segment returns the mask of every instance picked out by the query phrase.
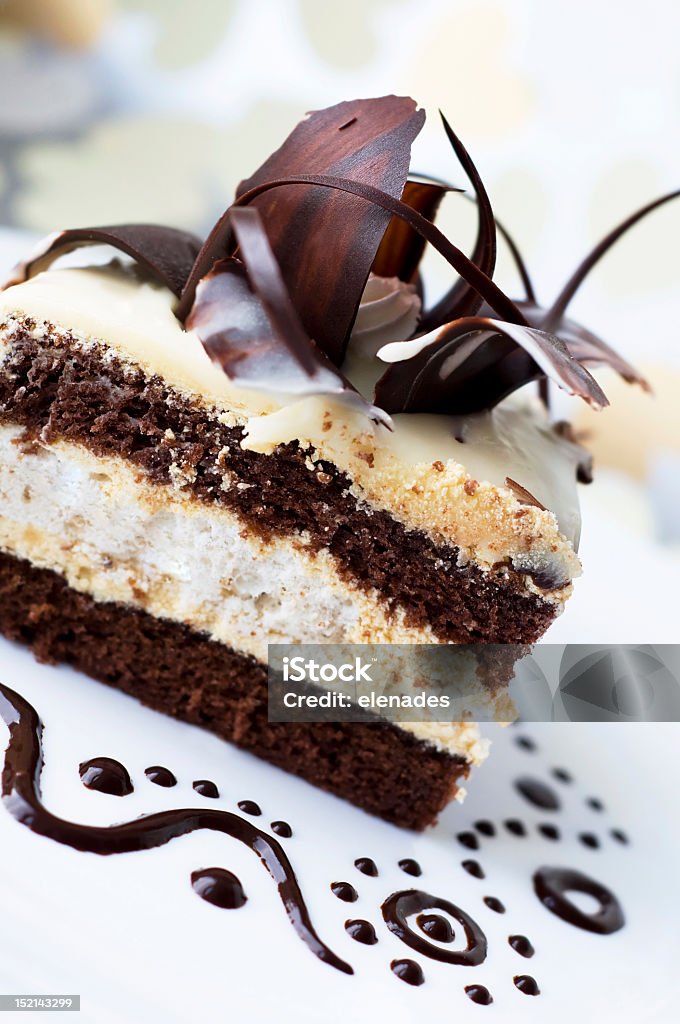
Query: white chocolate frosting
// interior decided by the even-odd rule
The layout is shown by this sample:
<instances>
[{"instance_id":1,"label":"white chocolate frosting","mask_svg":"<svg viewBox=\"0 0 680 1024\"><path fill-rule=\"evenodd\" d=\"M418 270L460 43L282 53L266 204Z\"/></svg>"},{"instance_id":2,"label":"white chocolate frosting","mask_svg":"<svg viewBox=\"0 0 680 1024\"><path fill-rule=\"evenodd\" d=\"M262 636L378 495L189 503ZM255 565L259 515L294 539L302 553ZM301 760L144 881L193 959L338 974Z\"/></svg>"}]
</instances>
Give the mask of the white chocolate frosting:
<instances>
[{"instance_id":1,"label":"white chocolate frosting","mask_svg":"<svg viewBox=\"0 0 680 1024\"><path fill-rule=\"evenodd\" d=\"M226 422L244 425L244 447L266 452L293 439L310 446L310 471L321 458L332 461L351 478L354 496L373 507L384 508L410 528L420 529L460 548L462 560L473 559L484 567L509 559L523 571L546 570L566 583L581 571L574 551L580 524L576 486L577 447L554 433L540 404L515 396L490 412L461 419L442 415L404 414L393 416L393 429L369 421L363 413L329 396L309 396L286 405L276 396L238 387L211 361L196 334L184 330L173 314L174 297L167 289L142 277L135 268L116 263L103 267L52 269L0 293L0 324L16 317L31 317L38 325L47 322L71 332L85 345L98 342L115 355L163 378L171 386L217 412ZM419 299L410 286L373 278L368 285L343 371L366 396L380 368L375 351L410 336L419 312ZM510 478L534 495L546 510L521 503L505 481ZM550 599L560 601L567 591Z\"/></svg>"}]
</instances>

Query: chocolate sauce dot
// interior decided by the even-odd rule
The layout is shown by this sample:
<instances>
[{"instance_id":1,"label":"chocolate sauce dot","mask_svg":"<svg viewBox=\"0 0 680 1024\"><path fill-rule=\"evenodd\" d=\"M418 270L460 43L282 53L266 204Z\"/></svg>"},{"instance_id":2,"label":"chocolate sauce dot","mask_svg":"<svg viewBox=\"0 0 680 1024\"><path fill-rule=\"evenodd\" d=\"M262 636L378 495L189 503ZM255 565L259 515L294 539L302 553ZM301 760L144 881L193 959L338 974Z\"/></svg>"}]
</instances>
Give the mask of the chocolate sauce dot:
<instances>
[{"instance_id":1,"label":"chocolate sauce dot","mask_svg":"<svg viewBox=\"0 0 680 1024\"><path fill-rule=\"evenodd\" d=\"M489 1005L493 1002L493 998L486 986L474 984L474 985L465 986L465 992L470 1000L478 1004L485 1005Z\"/></svg>"},{"instance_id":2,"label":"chocolate sauce dot","mask_svg":"<svg viewBox=\"0 0 680 1024\"><path fill-rule=\"evenodd\" d=\"M379 873L377 866L371 858L367 857L359 857L354 862L354 866L363 874L372 877L377 877Z\"/></svg>"},{"instance_id":3,"label":"chocolate sauce dot","mask_svg":"<svg viewBox=\"0 0 680 1024\"><path fill-rule=\"evenodd\" d=\"M336 897L344 902L356 902L358 898L358 894L355 888L350 883L339 881L331 883L330 889Z\"/></svg>"},{"instance_id":4,"label":"chocolate sauce dot","mask_svg":"<svg viewBox=\"0 0 680 1024\"><path fill-rule=\"evenodd\" d=\"M622 908L616 896L605 886L581 872L572 869L556 867L541 867L533 876L534 890L539 899L549 911L568 923L585 930L599 934L611 934L622 928L625 922ZM582 893L594 898L599 905L595 912L589 913L582 911L569 897L569 893Z\"/></svg>"},{"instance_id":5,"label":"chocolate sauce dot","mask_svg":"<svg viewBox=\"0 0 680 1024\"><path fill-rule=\"evenodd\" d=\"M537 983L533 977L526 975L518 975L513 978L514 984L518 990L524 994L532 996L538 996L540 993L540 989Z\"/></svg>"},{"instance_id":6,"label":"chocolate sauce dot","mask_svg":"<svg viewBox=\"0 0 680 1024\"><path fill-rule=\"evenodd\" d=\"M508 832L518 837L524 837L526 834L526 829L523 823L517 819L508 819L503 823Z\"/></svg>"},{"instance_id":7,"label":"chocolate sauce dot","mask_svg":"<svg viewBox=\"0 0 680 1024\"><path fill-rule=\"evenodd\" d=\"M485 878L485 874L480 864L475 859L469 859L461 862L461 865L466 872L477 879L481 879Z\"/></svg>"},{"instance_id":8,"label":"chocolate sauce dot","mask_svg":"<svg viewBox=\"0 0 680 1024\"><path fill-rule=\"evenodd\" d=\"M475 827L479 833L488 837L494 837L496 833L496 829L492 822L485 820L480 820L475 823Z\"/></svg>"},{"instance_id":9,"label":"chocolate sauce dot","mask_svg":"<svg viewBox=\"0 0 680 1024\"><path fill-rule=\"evenodd\" d=\"M600 844L598 837L592 833L588 832L583 832L579 834L579 839L583 845L591 849L595 849L599 848Z\"/></svg>"},{"instance_id":10,"label":"chocolate sauce dot","mask_svg":"<svg viewBox=\"0 0 680 1024\"><path fill-rule=\"evenodd\" d=\"M523 776L516 780L515 787L522 796L530 803L543 810L558 811L561 805L559 798L553 789L539 779Z\"/></svg>"},{"instance_id":11,"label":"chocolate sauce dot","mask_svg":"<svg viewBox=\"0 0 680 1024\"><path fill-rule=\"evenodd\" d=\"M96 757L83 762L79 766L79 775L84 786L91 790L117 796L125 796L131 794L134 788L128 772L124 765L114 759L106 757Z\"/></svg>"},{"instance_id":12,"label":"chocolate sauce dot","mask_svg":"<svg viewBox=\"0 0 680 1024\"><path fill-rule=\"evenodd\" d=\"M293 831L290 825L286 822L282 820L279 820L271 822L270 827L274 833L283 838L288 838L292 837Z\"/></svg>"},{"instance_id":13,"label":"chocolate sauce dot","mask_svg":"<svg viewBox=\"0 0 680 1024\"><path fill-rule=\"evenodd\" d=\"M238 802L237 807L243 812L253 816L260 816L262 813L261 809L256 802L249 800L243 800Z\"/></svg>"},{"instance_id":14,"label":"chocolate sauce dot","mask_svg":"<svg viewBox=\"0 0 680 1024\"><path fill-rule=\"evenodd\" d=\"M166 788L171 788L177 785L177 780L174 774L168 769L162 766L149 766L145 770L145 776L154 784Z\"/></svg>"},{"instance_id":15,"label":"chocolate sauce dot","mask_svg":"<svg viewBox=\"0 0 680 1024\"><path fill-rule=\"evenodd\" d=\"M555 841L561 837L557 827L549 823L542 823L538 825L538 831L546 838Z\"/></svg>"},{"instance_id":16,"label":"chocolate sauce dot","mask_svg":"<svg viewBox=\"0 0 680 1024\"><path fill-rule=\"evenodd\" d=\"M502 914L505 913L505 906L498 898L491 896L487 896L482 900L488 908L496 913Z\"/></svg>"},{"instance_id":17,"label":"chocolate sauce dot","mask_svg":"<svg viewBox=\"0 0 680 1024\"><path fill-rule=\"evenodd\" d=\"M601 812L604 811L604 803L598 798L592 797L588 798L586 802L588 807L597 812Z\"/></svg>"},{"instance_id":18,"label":"chocolate sauce dot","mask_svg":"<svg viewBox=\"0 0 680 1024\"><path fill-rule=\"evenodd\" d=\"M193 788L198 794L207 798L215 799L219 797L219 791L215 783L209 780L195 780L192 784Z\"/></svg>"},{"instance_id":19,"label":"chocolate sauce dot","mask_svg":"<svg viewBox=\"0 0 680 1024\"><path fill-rule=\"evenodd\" d=\"M536 752L537 746L534 740L527 736L522 735L515 738L515 742L519 747L528 752Z\"/></svg>"},{"instance_id":20,"label":"chocolate sauce dot","mask_svg":"<svg viewBox=\"0 0 680 1024\"><path fill-rule=\"evenodd\" d=\"M195 892L204 900L223 909L238 909L248 901L240 881L232 872L222 868L208 868L192 872L191 881Z\"/></svg>"},{"instance_id":21,"label":"chocolate sauce dot","mask_svg":"<svg viewBox=\"0 0 680 1024\"><path fill-rule=\"evenodd\" d=\"M408 959L398 959L391 962L391 969L395 975L405 982L411 985L416 986L422 985L425 979L421 968L415 961Z\"/></svg>"},{"instance_id":22,"label":"chocolate sauce dot","mask_svg":"<svg viewBox=\"0 0 680 1024\"><path fill-rule=\"evenodd\" d=\"M530 958L534 956L535 950L531 942L526 936L517 934L508 936L508 942L512 949L524 958Z\"/></svg>"},{"instance_id":23,"label":"chocolate sauce dot","mask_svg":"<svg viewBox=\"0 0 680 1024\"><path fill-rule=\"evenodd\" d=\"M473 850L479 850L479 841L476 835L470 831L465 831L457 834L457 838L460 843L467 848Z\"/></svg>"},{"instance_id":24,"label":"chocolate sauce dot","mask_svg":"<svg viewBox=\"0 0 680 1024\"><path fill-rule=\"evenodd\" d=\"M419 914L416 919L416 923L423 933L433 940L444 943L451 943L455 937L455 933L448 920L442 916L437 914Z\"/></svg>"},{"instance_id":25,"label":"chocolate sauce dot","mask_svg":"<svg viewBox=\"0 0 680 1024\"><path fill-rule=\"evenodd\" d=\"M422 875L422 869L418 862L410 858L404 858L397 863L400 869L411 876L418 877Z\"/></svg>"},{"instance_id":26,"label":"chocolate sauce dot","mask_svg":"<svg viewBox=\"0 0 680 1024\"><path fill-rule=\"evenodd\" d=\"M629 839L626 833L619 829L612 829L610 833L613 839L622 844L625 845L629 844Z\"/></svg>"},{"instance_id":27,"label":"chocolate sauce dot","mask_svg":"<svg viewBox=\"0 0 680 1024\"><path fill-rule=\"evenodd\" d=\"M374 926L368 921L361 919L355 919L345 921L345 928L348 934L356 941L362 944L369 945L375 945L378 941Z\"/></svg>"},{"instance_id":28,"label":"chocolate sauce dot","mask_svg":"<svg viewBox=\"0 0 680 1024\"><path fill-rule=\"evenodd\" d=\"M572 783L573 779L572 775L566 770L562 768L553 768L552 773L553 777L564 784L568 784Z\"/></svg>"}]
</instances>

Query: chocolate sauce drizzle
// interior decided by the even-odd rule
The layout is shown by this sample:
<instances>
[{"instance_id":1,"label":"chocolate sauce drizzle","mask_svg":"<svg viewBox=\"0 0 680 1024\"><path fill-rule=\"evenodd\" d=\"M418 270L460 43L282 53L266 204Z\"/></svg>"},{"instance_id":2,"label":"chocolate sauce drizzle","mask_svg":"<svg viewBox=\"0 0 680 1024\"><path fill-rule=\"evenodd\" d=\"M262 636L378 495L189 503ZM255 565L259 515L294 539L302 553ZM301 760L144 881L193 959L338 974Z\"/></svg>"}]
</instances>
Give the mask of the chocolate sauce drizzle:
<instances>
[{"instance_id":1,"label":"chocolate sauce drizzle","mask_svg":"<svg viewBox=\"0 0 680 1024\"><path fill-rule=\"evenodd\" d=\"M422 869L418 862L411 858L404 858L398 862L398 865L402 871L414 877L420 877L422 874Z\"/></svg>"},{"instance_id":2,"label":"chocolate sauce drizzle","mask_svg":"<svg viewBox=\"0 0 680 1024\"><path fill-rule=\"evenodd\" d=\"M540 993L540 989L537 983L533 977L528 975L521 975L513 977L514 984L518 990L524 994L532 996L538 996Z\"/></svg>"},{"instance_id":3,"label":"chocolate sauce drizzle","mask_svg":"<svg viewBox=\"0 0 680 1024\"><path fill-rule=\"evenodd\" d=\"M416 962L410 959L398 959L392 961L390 966L395 975L408 984L415 986L419 986L423 984L425 979L422 969Z\"/></svg>"},{"instance_id":4,"label":"chocolate sauce drizzle","mask_svg":"<svg viewBox=\"0 0 680 1024\"><path fill-rule=\"evenodd\" d=\"M192 784L194 791L207 798L215 799L219 798L219 790L215 783L209 780L195 780Z\"/></svg>"},{"instance_id":5,"label":"chocolate sauce drizzle","mask_svg":"<svg viewBox=\"0 0 680 1024\"><path fill-rule=\"evenodd\" d=\"M522 837L526 836L526 829L524 824L518 819L507 819L504 823L506 830L516 837Z\"/></svg>"},{"instance_id":6,"label":"chocolate sauce drizzle","mask_svg":"<svg viewBox=\"0 0 680 1024\"><path fill-rule=\"evenodd\" d=\"M479 850L479 841L476 835L470 831L464 831L457 834L457 838L460 843L467 848L473 850Z\"/></svg>"},{"instance_id":7,"label":"chocolate sauce drizzle","mask_svg":"<svg viewBox=\"0 0 680 1024\"><path fill-rule=\"evenodd\" d=\"M461 862L461 865L468 874L478 879L485 879L485 874L479 862L473 859L467 859Z\"/></svg>"},{"instance_id":8,"label":"chocolate sauce drizzle","mask_svg":"<svg viewBox=\"0 0 680 1024\"><path fill-rule=\"evenodd\" d=\"M127 796L133 792L134 787L127 769L118 760L103 756L92 758L79 764L79 775L84 786L91 790L117 796Z\"/></svg>"},{"instance_id":9,"label":"chocolate sauce drizzle","mask_svg":"<svg viewBox=\"0 0 680 1024\"><path fill-rule=\"evenodd\" d=\"M290 825L286 822L281 820L270 822L270 827L274 833L283 838L291 838L293 834L293 831Z\"/></svg>"},{"instance_id":10,"label":"chocolate sauce drizzle","mask_svg":"<svg viewBox=\"0 0 680 1024\"><path fill-rule=\"evenodd\" d=\"M512 949L524 958L530 958L534 956L535 950L531 942L526 936L517 934L508 936L508 942Z\"/></svg>"},{"instance_id":11,"label":"chocolate sauce drizzle","mask_svg":"<svg viewBox=\"0 0 680 1024\"><path fill-rule=\"evenodd\" d=\"M588 832L583 832L579 834L579 841L585 846L591 849L598 849L600 846L600 842L598 838L595 834Z\"/></svg>"},{"instance_id":12,"label":"chocolate sauce drizzle","mask_svg":"<svg viewBox=\"0 0 680 1024\"><path fill-rule=\"evenodd\" d=\"M597 934L611 934L623 927L625 920L622 908L615 894L601 883L574 869L555 867L542 867L533 876L534 889L539 899L549 911L572 925ZM570 892L580 892L594 897L599 902L599 908L593 913L586 913L578 908L566 895Z\"/></svg>"},{"instance_id":13,"label":"chocolate sauce drizzle","mask_svg":"<svg viewBox=\"0 0 680 1024\"><path fill-rule=\"evenodd\" d=\"M515 787L520 794L531 804L543 810L556 811L560 809L561 803L557 793L549 786L540 780L532 777L524 776L517 779L515 783Z\"/></svg>"},{"instance_id":14,"label":"chocolate sauce drizzle","mask_svg":"<svg viewBox=\"0 0 680 1024\"><path fill-rule=\"evenodd\" d=\"M449 921L441 915L435 914L419 914L416 919L416 923L423 933L433 940L438 942L449 943L453 942L455 935L454 931Z\"/></svg>"},{"instance_id":15,"label":"chocolate sauce drizzle","mask_svg":"<svg viewBox=\"0 0 680 1024\"><path fill-rule=\"evenodd\" d=\"M356 902L358 898L357 890L350 883L341 881L332 882L330 888L334 895L343 902Z\"/></svg>"},{"instance_id":16,"label":"chocolate sauce drizzle","mask_svg":"<svg viewBox=\"0 0 680 1024\"><path fill-rule=\"evenodd\" d=\"M174 774L168 769L162 766L152 766L145 769L145 776L154 784L164 788L171 788L177 785L177 780Z\"/></svg>"},{"instance_id":17,"label":"chocolate sauce drizzle","mask_svg":"<svg viewBox=\"0 0 680 1024\"><path fill-rule=\"evenodd\" d=\"M261 809L257 803L251 800L243 800L238 802L237 807L238 805L239 810L252 816L260 816L262 813Z\"/></svg>"},{"instance_id":18,"label":"chocolate sauce drizzle","mask_svg":"<svg viewBox=\"0 0 680 1024\"><path fill-rule=\"evenodd\" d=\"M372 877L377 877L379 873L377 866L371 858L367 857L359 857L354 862L354 866L363 874Z\"/></svg>"},{"instance_id":19,"label":"chocolate sauce drizzle","mask_svg":"<svg viewBox=\"0 0 680 1024\"><path fill-rule=\"evenodd\" d=\"M240 881L236 875L226 869L216 867L199 870L192 872L191 879L193 890L204 900L218 907L225 909L238 909L246 903L247 898Z\"/></svg>"},{"instance_id":20,"label":"chocolate sauce drizzle","mask_svg":"<svg viewBox=\"0 0 680 1024\"><path fill-rule=\"evenodd\" d=\"M350 919L345 922L345 928L350 937L361 944L368 945L372 945L377 944L378 940L374 926L368 921L361 919Z\"/></svg>"},{"instance_id":21,"label":"chocolate sauce drizzle","mask_svg":"<svg viewBox=\"0 0 680 1024\"><path fill-rule=\"evenodd\" d=\"M498 898L491 896L487 896L482 900L488 908L496 913L502 914L506 912L506 909L504 905Z\"/></svg>"},{"instance_id":22,"label":"chocolate sauce drizzle","mask_svg":"<svg viewBox=\"0 0 680 1024\"><path fill-rule=\"evenodd\" d=\"M389 930L415 951L432 959L451 964L474 966L481 964L486 959L487 949L487 938L477 922L459 907L449 901L429 894L421 890L411 889L393 893L382 905L382 913ZM465 947L452 950L436 946L410 927L408 918L433 909L441 910L462 926L466 942Z\"/></svg>"},{"instance_id":23,"label":"chocolate sauce drizzle","mask_svg":"<svg viewBox=\"0 0 680 1024\"><path fill-rule=\"evenodd\" d=\"M484 986L475 984L466 986L464 990L467 996L475 1003L483 1005L490 1005L494 1001L488 989Z\"/></svg>"},{"instance_id":24,"label":"chocolate sauce drizzle","mask_svg":"<svg viewBox=\"0 0 680 1024\"><path fill-rule=\"evenodd\" d=\"M35 709L19 694L0 683L0 714L9 729L10 735L2 777L2 801L16 820L38 834L80 851L105 855L120 854L159 847L176 838L204 829L223 833L241 842L256 853L274 880L291 923L300 938L320 960L347 974L353 974L353 969L326 946L315 931L295 874L285 852L278 842L250 822L233 813L211 808L187 808L163 811L111 826L89 826L58 817L47 810L41 800L40 779L42 768L42 725Z\"/></svg>"},{"instance_id":25,"label":"chocolate sauce drizzle","mask_svg":"<svg viewBox=\"0 0 680 1024\"><path fill-rule=\"evenodd\" d=\"M541 835L552 841L557 841L560 837L559 829L554 825L550 823L540 823L537 827Z\"/></svg>"},{"instance_id":26,"label":"chocolate sauce drizzle","mask_svg":"<svg viewBox=\"0 0 680 1024\"><path fill-rule=\"evenodd\" d=\"M480 820L475 823L476 830L481 834L487 837L494 837L496 834L496 829L493 823L487 820Z\"/></svg>"}]
</instances>

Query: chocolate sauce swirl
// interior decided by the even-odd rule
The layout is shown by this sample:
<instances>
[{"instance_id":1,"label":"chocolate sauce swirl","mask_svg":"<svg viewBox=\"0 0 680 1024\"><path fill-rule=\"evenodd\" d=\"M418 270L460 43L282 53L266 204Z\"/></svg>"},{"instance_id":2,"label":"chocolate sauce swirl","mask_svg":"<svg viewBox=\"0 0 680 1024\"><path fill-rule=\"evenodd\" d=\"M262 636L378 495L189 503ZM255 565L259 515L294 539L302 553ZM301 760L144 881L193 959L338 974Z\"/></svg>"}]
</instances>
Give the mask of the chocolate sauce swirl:
<instances>
[{"instance_id":1,"label":"chocolate sauce swirl","mask_svg":"<svg viewBox=\"0 0 680 1024\"><path fill-rule=\"evenodd\" d=\"M127 796L133 792L134 787L126 767L118 761L108 757L103 756L92 758L79 764L79 775L84 786L91 790L117 796Z\"/></svg>"},{"instance_id":2,"label":"chocolate sauce swirl","mask_svg":"<svg viewBox=\"0 0 680 1024\"><path fill-rule=\"evenodd\" d=\"M218 907L225 909L238 909L246 903L247 898L240 881L236 875L224 868L214 867L191 872L191 880L193 889L204 900Z\"/></svg>"},{"instance_id":3,"label":"chocolate sauce swirl","mask_svg":"<svg viewBox=\"0 0 680 1024\"><path fill-rule=\"evenodd\" d=\"M315 931L295 874L285 852L278 842L250 822L231 812L206 807L169 810L148 815L112 826L90 826L66 820L51 813L42 803L40 785L42 765L42 725L35 709L20 695L0 683L0 715L8 726L10 734L2 776L2 801L16 820L38 834L80 851L106 855L127 853L161 846L176 838L201 829L220 832L241 842L256 853L274 880L291 922L298 935L319 959L345 973L352 974L354 970L326 946Z\"/></svg>"},{"instance_id":4,"label":"chocolate sauce swirl","mask_svg":"<svg viewBox=\"0 0 680 1024\"><path fill-rule=\"evenodd\" d=\"M555 867L543 867L534 874L533 881L536 894L545 907L563 920L577 927L599 934L611 934L623 927L625 920L622 908L616 896L605 885L574 869ZM594 897L599 902L599 908L593 913L586 913L578 908L567 896L567 892L580 892Z\"/></svg>"},{"instance_id":5,"label":"chocolate sauce swirl","mask_svg":"<svg viewBox=\"0 0 680 1024\"><path fill-rule=\"evenodd\" d=\"M162 766L151 766L145 769L145 776L154 784L164 788L171 788L177 785L177 780L174 774L168 769Z\"/></svg>"},{"instance_id":6,"label":"chocolate sauce swirl","mask_svg":"<svg viewBox=\"0 0 680 1024\"><path fill-rule=\"evenodd\" d=\"M467 965L479 965L485 960L487 952L487 940L485 934L475 920L453 903L420 890L412 889L393 893L382 905L382 913L389 930L414 950L432 959L452 964ZM442 910L462 926L466 941L465 947L451 950L436 946L410 927L407 919L424 911L433 909Z\"/></svg>"}]
</instances>

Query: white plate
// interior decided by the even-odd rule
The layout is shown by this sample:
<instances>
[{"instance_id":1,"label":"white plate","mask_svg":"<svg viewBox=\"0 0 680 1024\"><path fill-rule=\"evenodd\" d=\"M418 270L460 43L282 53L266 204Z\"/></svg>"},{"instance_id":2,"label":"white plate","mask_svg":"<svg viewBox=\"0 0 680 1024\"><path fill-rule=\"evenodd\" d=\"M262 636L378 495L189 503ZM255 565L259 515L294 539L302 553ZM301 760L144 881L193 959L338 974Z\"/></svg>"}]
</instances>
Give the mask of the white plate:
<instances>
[{"instance_id":1,"label":"white plate","mask_svg":"<svg viewBox=\"0 0 680 1024\"><path fill-rule=\"evenodd\" d=\"M81 1021L188 1022L230 1020L344 1021L383 1018L392 1021L574 1021L670 1021L680 995L677 966L680 952L678 863L679 857L677 726L537 725L496 730L493 755L471 782L466 803L449 807L436 828L418 837L383 823L191 727L179 724L67 669L37 665L27 651L0 640L0 679L34 704L45 723L43 789L46 806L62 816L87 823L109 824L168 807L207 805L234 810L239 799L254 799L262 808L261 826L282 818L293 826L293 838L283 839L320 937L355 969L350 977L317 960L292 929L273 883L253 853L229 837L200 831L154 850L107 857L76 851L34 834L0 806L0 993L76 993L82 995ZM450 966L414 952L386 928L379 907L390 893L415 886L459 905L483 927L489 946L487 960L478 967ZM627 924L614 935L590 934L550 914L533 893L532 874L542 864L575 867L609 886L622 902ZM239 910L221 910L199 899L189 883L191 871L208 866L225 866L240 877L249 901ZM117 758L129 768L136 791L124 799L86 790L79 779L78 762L100 754ZM563 802L559 812L539 812L514 790L513 780L528 773L549 783ZM481 818L494 822L498 832L472 853L455 836ZM426 983L413 988L391 974L390 960L410 956L422 966ZM348 916L372 921L380 941L363 947L344 932ZM174 789L161 789L144 778L145 766L166 764L180 780ZM214 779L222 794L218 802L196 796L190 783L196 778ZM328 888L336 880L350 881L360 893L356 904L341 903ZM537 950L531 961L521 958L507 943L512 933L526 934ZM463 990L469 984L484 984L495 998L492 1006L473 1005ZM542 991L536 998L520 993L511 980L518 974L532 974ZM409 856L422 864L422 877L416 880L399 869L398 861ZM379 877L366 877L353 866L359 856L374 858ZM501 824L510 817L523 820L529 835L516 838ZM563 838L551 842L536 831L544 820L556 824ZM460 862L476 857L487 877L471 878ZM508 910L499 916L482 903L485 895L498 897ZM577 839L582 830L596 834L601 847L590 850ZM538 750L527 752L515 742L520 734L533 737ZM566 769L574 779L568 784L551 777L552 768ZM609 835L612 828L624 829L631 841L625 846ZM600 797L606 809L598 813L585 803L588 797ZM8 731L0 724L1 747Z\"/></svg>"}]
</instances>

